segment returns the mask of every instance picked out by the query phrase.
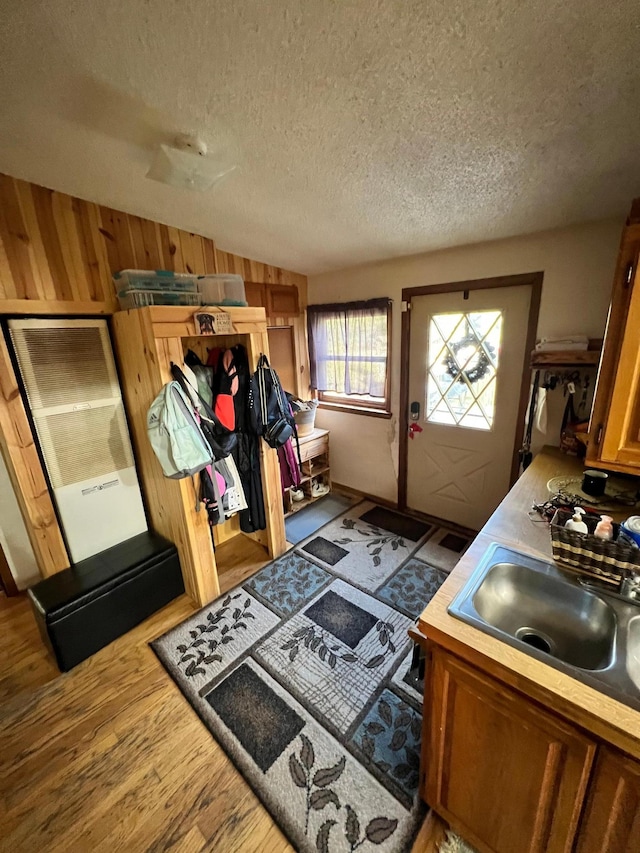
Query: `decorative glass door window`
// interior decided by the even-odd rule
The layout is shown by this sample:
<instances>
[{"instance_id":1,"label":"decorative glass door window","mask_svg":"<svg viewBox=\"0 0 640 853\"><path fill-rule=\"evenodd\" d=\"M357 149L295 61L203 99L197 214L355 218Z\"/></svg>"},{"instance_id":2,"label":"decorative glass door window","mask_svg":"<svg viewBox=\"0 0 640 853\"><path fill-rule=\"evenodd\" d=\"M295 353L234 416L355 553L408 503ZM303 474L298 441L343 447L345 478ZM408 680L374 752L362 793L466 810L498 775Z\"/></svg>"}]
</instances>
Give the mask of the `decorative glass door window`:
<instances>
[{"instance_id":1,"label":"decorative glass door window","mask_svg":"<svg viewBox=\"0 0 640 853\"><path fill-rule=\"evenodd\" d=\"M499 358L503 318L501 311L479 311L467 313L444 313L431 315L429 331L429 347L427 356L426 421L433 423L487 430L492 428L495 411L496 378Z\"/></svg>"}]
</instances>

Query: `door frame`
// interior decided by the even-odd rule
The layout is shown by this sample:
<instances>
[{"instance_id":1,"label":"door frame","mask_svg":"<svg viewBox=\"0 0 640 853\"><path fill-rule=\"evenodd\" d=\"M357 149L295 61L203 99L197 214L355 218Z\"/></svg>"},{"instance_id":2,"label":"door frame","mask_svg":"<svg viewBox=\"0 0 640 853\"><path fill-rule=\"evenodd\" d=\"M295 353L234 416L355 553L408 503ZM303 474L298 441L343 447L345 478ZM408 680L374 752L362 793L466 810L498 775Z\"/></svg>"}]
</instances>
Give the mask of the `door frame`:
<instances>
[{"instance_id":1,"label":"door frame","mask_svg":"<svg viewBox=\"0 0 640 853\"><path fill-rule=\"evenodd\" d=\"M398 504L400 510L407 511L407 479L409 380L411 301L413 297L528 285L531 289L526 341L522 367L522 374L510 477L510 488L517 479L519 468L519 454L524 432L524 419L529 395L530 379L530 357L535 345L544 273L542 270L536 272L412 287L402 289L401 363L399 438Z\"/></svg>"}]
</instances>

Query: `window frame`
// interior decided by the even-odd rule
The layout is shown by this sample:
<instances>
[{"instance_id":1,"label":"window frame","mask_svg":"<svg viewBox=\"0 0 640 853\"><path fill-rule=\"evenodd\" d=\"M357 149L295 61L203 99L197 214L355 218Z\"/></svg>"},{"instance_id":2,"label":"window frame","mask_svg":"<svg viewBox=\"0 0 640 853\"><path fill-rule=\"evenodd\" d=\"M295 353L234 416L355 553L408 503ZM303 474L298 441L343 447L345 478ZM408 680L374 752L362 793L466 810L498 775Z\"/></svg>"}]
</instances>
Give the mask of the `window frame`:
<instances>
[{"instance_id":1,"label":"window frame","mask_svg":"<svg viewBox=\"0 0 640 853\"><path fill-rule=\"evenodd\" d=\"M314 389L313 393L318 402L321 409L388 419L392 417L391 404L391 386L390 375L392 344L392 302L390 298L386 307L387 315L387 340L385 370L385 391L384 396L379 403L368 400L357 399L355 395L339 395L334 392L326 392ZM337 306L333 304L326 304L327 312Z\"/></svg>"}]
</instances>

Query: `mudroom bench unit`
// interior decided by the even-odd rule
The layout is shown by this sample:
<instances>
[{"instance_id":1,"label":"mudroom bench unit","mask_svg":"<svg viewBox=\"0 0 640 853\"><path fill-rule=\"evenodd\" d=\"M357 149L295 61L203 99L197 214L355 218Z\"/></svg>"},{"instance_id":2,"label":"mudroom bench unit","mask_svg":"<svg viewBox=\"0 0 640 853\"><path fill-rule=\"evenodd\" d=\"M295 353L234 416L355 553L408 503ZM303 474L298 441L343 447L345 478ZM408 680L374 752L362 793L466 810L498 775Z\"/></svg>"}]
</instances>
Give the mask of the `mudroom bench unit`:
<instances>
[{"instance_id":1,"label":"mudroom bench unit","mask_svg":"<svg viewBox=\"0 0 640 853\"><path fill-rule=\"evenodd\" d=\"M171 380L170 366L172 362L182 364L186 350L191 349L206 362L207 347L231 347L240 343L246 348L250 371L255 370L260 353L269 354L265 308L244 307L206 308L207 313L223 313L229 316L232 334L199 335L193 315L206 309L189 307L153 306L117 312L112 319L113 336L123 392L150 520L155 530L174 543L178 549L186 592L198 606L202 606L220 595L216 558L205 510L196 512L196 496L191 479L173 480L164 477L147 437L147 410L164 384ZM285 530L277 452L260 440L260 460L267 529L250 534L241 534L236 516L216 529L214 534L216 545L235 535L246 535L264 546L270 557L275 558L286 550Z\"/></svg>"}]
</instances>

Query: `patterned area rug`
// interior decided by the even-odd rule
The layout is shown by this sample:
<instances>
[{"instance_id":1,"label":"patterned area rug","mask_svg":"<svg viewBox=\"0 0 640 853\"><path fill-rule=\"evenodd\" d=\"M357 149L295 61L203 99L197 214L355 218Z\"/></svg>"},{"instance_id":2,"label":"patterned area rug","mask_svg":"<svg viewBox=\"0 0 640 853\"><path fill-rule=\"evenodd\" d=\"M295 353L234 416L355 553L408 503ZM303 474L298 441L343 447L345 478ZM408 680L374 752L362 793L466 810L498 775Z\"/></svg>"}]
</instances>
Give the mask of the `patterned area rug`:
<instances>
[{"instance_id":1,"label":"patterned area rug","mask_svg":"<svg viewBox=\"0 0 640 853\"><path fill-rule=\"evenodd\" d=\"M407 631L446 577L446 573L414 557L435 529L366 502L358 505L152 644L153 648L198 715L229 755L299 852L324 853L377 850L395 853L409 849L425 812L417 796L422 700L412 668L412 648Z\"/></svg>"}]
</instances>

